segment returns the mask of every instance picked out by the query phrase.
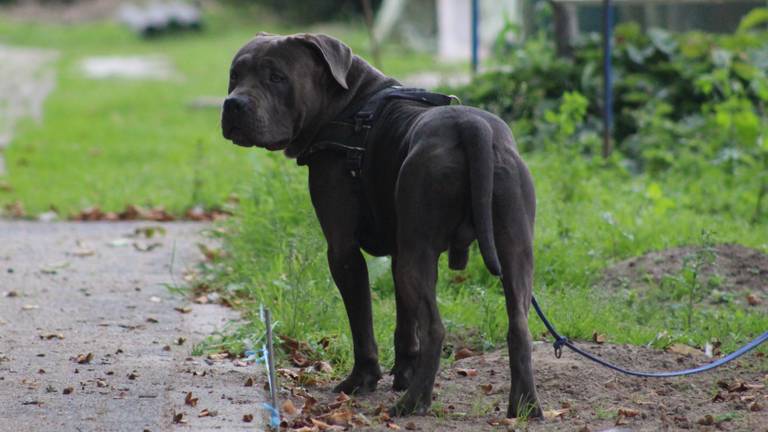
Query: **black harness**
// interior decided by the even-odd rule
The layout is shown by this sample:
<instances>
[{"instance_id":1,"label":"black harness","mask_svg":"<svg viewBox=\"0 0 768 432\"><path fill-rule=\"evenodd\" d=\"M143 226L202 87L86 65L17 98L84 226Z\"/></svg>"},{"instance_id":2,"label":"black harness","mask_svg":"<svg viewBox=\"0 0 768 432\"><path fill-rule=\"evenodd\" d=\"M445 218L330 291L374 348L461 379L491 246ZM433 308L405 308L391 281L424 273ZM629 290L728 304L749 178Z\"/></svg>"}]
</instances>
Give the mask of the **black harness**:
<instances>
[{"instance_id":1,"label":"black harness","mask_svg":"<svg viewBox=\"0 0 768 432\"><path fill-rule=\"evenodd\" d=\"M418 102L431 106L442 106L449 105L457 97L431 92L418 88L408 88L395 85L386 87L373 94L361 108L354 107L351 113L344 113L337 119L332 121L320 131L313 141L297 158L297 165L306 165L311 156L321 151L330 150L346 153L346 167L351 177L358 178L362 175L363 161L367 146L368 135L387 102L393 99L404 99Z\"/></svg>"}]
</instances>

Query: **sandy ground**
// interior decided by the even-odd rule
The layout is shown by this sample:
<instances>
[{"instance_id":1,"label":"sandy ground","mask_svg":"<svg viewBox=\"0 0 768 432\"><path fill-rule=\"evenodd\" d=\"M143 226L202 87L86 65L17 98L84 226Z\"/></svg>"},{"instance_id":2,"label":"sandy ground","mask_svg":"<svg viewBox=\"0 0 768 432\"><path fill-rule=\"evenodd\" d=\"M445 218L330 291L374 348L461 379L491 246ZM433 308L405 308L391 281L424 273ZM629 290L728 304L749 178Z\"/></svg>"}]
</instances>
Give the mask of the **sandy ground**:
<instances>
[{"instance_id":1,"label":"sandy ground","mask_svg":"<svg viewBox=\"0 0 768 432\"><path fill-rule=\"evenodd\" d=\"M195 243L206 240L199 234L204 225L188 223L162 224L167 234L150 238L130 236L136 229L157 224L139 223L38 223L18 221L0 221L0 431L15 432L48 430L77 431L259 430L263 429L256 403L263 401L261 369L226 360L214 362L189 355L195 343L237 316L229 309L213 304L192 304L168 290L165 284L181 284L183 271L201 258ZM184 403L188 391L197 399L195 406ZM257 377L255 386L243 386L252 373ZM207 409L217 416L199 417L200 412ZM242 420L246 413L255 416L249 424ZM182 414L181 423L173 422L176 414Z\"/></svg>"}]
</instances>

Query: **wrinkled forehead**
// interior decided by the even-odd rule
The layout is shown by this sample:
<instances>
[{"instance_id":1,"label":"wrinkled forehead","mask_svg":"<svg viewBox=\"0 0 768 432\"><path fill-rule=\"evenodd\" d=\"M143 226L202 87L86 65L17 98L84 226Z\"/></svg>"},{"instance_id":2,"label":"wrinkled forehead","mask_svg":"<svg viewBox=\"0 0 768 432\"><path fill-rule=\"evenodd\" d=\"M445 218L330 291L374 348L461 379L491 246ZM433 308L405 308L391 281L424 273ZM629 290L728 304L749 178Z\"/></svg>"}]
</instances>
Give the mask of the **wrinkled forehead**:
<instances>
[{"instance_id":1,"label":"wrinkled forehead","mask_svg":"<svg viewBox=\"0 0 768 432\"><path fill-rule=\"evenodd\" d=\"M286 36L276 35L259 35L248 42L237 52L232 62L232 66L257 67L267 64L274 63L280 66L293 66L297 64L304 64L312 60L312 53L310 49L303 44Z\"/></svg>"}]
</instances>

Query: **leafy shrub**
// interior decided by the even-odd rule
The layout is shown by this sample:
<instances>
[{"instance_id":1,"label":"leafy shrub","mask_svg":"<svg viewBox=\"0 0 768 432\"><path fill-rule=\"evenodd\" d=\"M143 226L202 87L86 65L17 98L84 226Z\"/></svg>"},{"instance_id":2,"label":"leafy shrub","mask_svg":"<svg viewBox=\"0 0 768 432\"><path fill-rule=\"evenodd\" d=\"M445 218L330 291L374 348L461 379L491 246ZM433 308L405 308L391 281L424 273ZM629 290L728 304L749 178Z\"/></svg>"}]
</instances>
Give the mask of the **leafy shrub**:
<instances>
[{"instance_id":1,"label":"leafy shrub","mask_svg":"<svg viewBox=\"0 0 768 432\"><path fill-rule=\"evenodd\" d=\"M756 9L744 18L738 31L731 35L718 35L693 32L676 35L654 28L644 35L636 23L618 25L614 34L613 62L615 74L615 136L625 154L638 161L648 162L657 168L666 166L664 159L670 156L658 153L657 142L649 143L645 138L648 128L659 129L664 138L693 137L708 120L703 118L710 114L745 134L730 137L742 143L754 143L764 111L761 107L768 99L768 32L759 28L768 20L768 9ZM557 58L552 41L541 35L505 52L506 56L497 59L501 66L495 71L478 76L471 85L451 90L467 102L487 109L512 122L524 148L533 149L539 147L540 140L529 140L542 126L543 114L557 105L559 99L565 92L578 91L590 101L583 127L598 129L602 102L601 45L599 36L590 34L577 41L573 58ZM650 139L658 141L661 137L654 136ZM664 147L671 141L663 139ZM712 124L721 130L723 125Z\"/></svg>"}]
</instances>

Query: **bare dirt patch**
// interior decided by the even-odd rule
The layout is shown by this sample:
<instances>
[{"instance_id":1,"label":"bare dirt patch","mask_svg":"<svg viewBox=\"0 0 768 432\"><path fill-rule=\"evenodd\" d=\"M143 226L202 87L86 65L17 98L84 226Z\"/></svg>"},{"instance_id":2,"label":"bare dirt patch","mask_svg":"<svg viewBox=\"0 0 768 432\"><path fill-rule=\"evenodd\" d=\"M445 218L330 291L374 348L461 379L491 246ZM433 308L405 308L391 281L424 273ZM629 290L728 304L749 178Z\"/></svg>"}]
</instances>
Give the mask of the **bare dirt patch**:
<instances>
[{"instance_id":1,"label":"bare dirt patch","mask_svg":"<svg viewBox=\"0 0 768 432\"><path fill-rule=\"evenodd\" d=\"M765 430L768 423L768 360L763 353L753 353L712 373L671 379L646 379L623 376L584 360L569 352L556 360L548 343L539 342L534 345L533 357L539 395L547 417L543 420L515 421L504 420L509 387L508 360L505 352L495 352L443 364L436 380L432 414L427 416L388 419L380 413L392 405L401 394L391 391L391 377L384 377L375 393L354 398L339 405L338 395L331 392L332 383L314 385L301 389L296 382L284 377L282 399L289 399L298 410L283 424L299 427L312 424L308 417L327 422L335 418L345 418L340 413L347 409L356 416L351 421L369 420L371 425L360 430L392 430L396 426L405 430L439 431L544 430L602 430L620 426L635 431L678 430ZM694 366L709 361L704 355L687 356L633 346L584 343L584 347L609 360L643 370L668 370ZM313 407L302 411L307 402L307 394L318 400Z\"/></svg>"},{"instance_id":2,"label":"bare dirt patch","mask_svg":"<svg viewBox=\"0 0 768 432\"><path fill-rule=\"evenodd\" d=\"M751 308L756 308L768 313L768 256L760 251L735 244L720 244L712 247L713 260L702 265L698 280L709 288L708 302L712 304L728 301ZM658 286L664 283L665 278L674 277L681 274L687 258L703 252L703 247L686 246L659 251L654 251L638 257L634 257L618 263L605 272L603 286L613 291L624 289L635 290L641 293Z\"/></svg>"}]
</instances>

